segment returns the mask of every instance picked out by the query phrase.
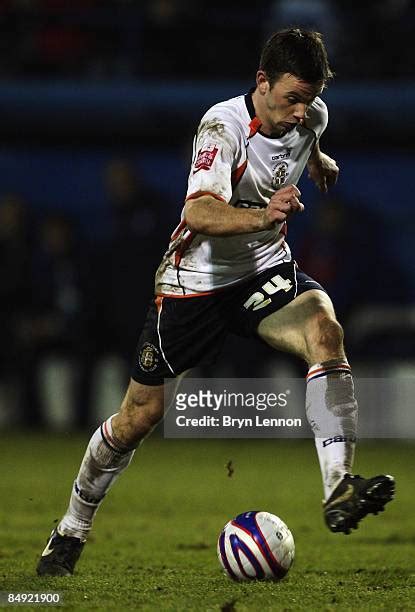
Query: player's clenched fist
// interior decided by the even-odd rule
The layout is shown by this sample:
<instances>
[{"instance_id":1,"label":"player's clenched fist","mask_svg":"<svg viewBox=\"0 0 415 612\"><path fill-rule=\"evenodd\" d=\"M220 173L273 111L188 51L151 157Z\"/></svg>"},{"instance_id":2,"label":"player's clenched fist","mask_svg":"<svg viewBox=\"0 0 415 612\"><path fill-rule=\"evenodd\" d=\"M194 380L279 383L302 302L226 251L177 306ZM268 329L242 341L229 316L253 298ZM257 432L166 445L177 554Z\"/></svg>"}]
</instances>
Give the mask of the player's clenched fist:
<instances>
[{"instance_id":1,"label":"player's clenched fist","mask_svg":"<svg viewBox=\"0 0 415 612\"><path fill-rule=\"evenodd\" d=\"M294 185L289 185L275 192L264 212L265 220L268 226L274 223L283 223L292 213L304 211L304 205L300 202L299 198L301 194L300 190Z\"/></svg>"}]
</instances>

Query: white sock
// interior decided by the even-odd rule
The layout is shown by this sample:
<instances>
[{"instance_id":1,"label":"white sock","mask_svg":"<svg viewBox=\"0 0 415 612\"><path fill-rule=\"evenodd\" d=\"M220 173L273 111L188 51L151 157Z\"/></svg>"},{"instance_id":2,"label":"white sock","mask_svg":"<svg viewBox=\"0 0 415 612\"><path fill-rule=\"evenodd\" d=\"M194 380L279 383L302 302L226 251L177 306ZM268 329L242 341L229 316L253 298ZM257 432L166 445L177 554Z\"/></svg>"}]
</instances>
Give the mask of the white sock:
<instances>
[{"instance_id":1,"label":"white sock","mask_svg":"<svg viewBox=\"0 0 415 612\"><path fill-rule=\"evenodd\" d=\"M111 421L115 415L111 415L93 434L87 448L77 477L74 483L68 508L58 527L59 533L76 537L85 540L91 529L94 517L106 493L118 477L128 466L136 449L128 448L115 437L112 430Z\"/></svg>"},{"instance_id":2,"label":"white sock","mask_svg":"<svg viewBox=\"0 0 415 612\"><path fill-rule=\"evenodd\" d=\"M350 473L352 469L356 439L358 408L354 393L353 380L350 367L347 361L333 360L325 363L313 365L309 370L307 377L306 406L306 414L311 427L315 435L315 440L322 476L325 500L327 500L346 472Z\"/></svg>"}]
</instances>

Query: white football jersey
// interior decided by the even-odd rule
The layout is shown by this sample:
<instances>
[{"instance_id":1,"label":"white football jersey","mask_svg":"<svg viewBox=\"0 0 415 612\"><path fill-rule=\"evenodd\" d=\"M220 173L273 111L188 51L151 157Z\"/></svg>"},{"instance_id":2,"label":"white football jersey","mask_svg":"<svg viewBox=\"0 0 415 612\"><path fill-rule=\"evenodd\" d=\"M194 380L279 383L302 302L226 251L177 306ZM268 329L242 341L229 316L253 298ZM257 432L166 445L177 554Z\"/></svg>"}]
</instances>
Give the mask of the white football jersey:
<instances>
[{"instance_id":1,"label":"white football jersey","mask_svg":"<svg viewBox=\"0 0 415 612\"><path fill-rule=\"evenodd\" d=\"M186 200L205 194L210 194L234 207L251 208L265 208L273 194L284 185L297 183L302 173L314 146L326 127L328 119L327 106L318 96L308 108L306 126L297 126L280 138L265 136L260 130L261 122L256 118L251 92L215 105L209 109L202 119L194 140L192 163L188 183ZM189 296L210 293L227 286L235 284L279 263L291 261L290 250L285 240L285 224L275 224L272 229L253 233L222 237L194 233L187 229L183 211L181 222L172 235L170 245L156 273L155 290L157 295L174 296Z\"/></svg>"}]
</instances>

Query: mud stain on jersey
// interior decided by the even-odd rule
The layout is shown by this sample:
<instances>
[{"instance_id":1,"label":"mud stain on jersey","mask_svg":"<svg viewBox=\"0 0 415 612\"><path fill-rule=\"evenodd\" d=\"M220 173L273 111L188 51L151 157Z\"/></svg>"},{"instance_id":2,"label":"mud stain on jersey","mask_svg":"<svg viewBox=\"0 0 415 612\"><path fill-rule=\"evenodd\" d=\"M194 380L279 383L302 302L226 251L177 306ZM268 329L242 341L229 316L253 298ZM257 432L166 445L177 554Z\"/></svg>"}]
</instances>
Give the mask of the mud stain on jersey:
<instances>
[{"instance_id":1,"label":"mud stain on jersey","mask_svg":"<svg viewBox=\"0 0 415 612\"><path fill-rule=\"evenodd\" d=\"M210 138L215 142L220 141L220 140L225 141L228 145L232 145L232 136L228 133L224 124L218 119L213 118L209 120L202 122L199 126L197 133L197 140L199 141L203 139Z\"/></svg>"},{"instance_id":2,"label":"mud stain on jersey","mask_svg":"<svg viewBox=\"0 0 415 612\"><path fill-rule=\"evenodd\" d=\"M157 285L160 281L161 276L163 275L170 263L168 256L165 254L162 259L160 264L156 272L155 279L156 277L156 283Z\"/></svg>"},{"instance_id":3,"label":"mud stain on jersey","mask_svg":"<svg viewBox=\"0 0 415 612\"><path fill-rule=\"evenodd\" d=\"M217 136L222 137L225 131L225 127L223 123L216 119L211 119L200 124L198 129L197 136L199 137L208 133L213 136Z\"/></svg>"}]
</instances>

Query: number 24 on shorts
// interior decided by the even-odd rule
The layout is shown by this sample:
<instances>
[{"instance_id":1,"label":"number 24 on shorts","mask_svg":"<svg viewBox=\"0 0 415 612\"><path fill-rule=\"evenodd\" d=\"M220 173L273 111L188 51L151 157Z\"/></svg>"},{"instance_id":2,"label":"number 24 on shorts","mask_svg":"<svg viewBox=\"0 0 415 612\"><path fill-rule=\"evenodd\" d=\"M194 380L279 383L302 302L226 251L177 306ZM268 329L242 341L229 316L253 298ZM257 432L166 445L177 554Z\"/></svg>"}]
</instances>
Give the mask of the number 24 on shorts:
<instances>
[{"instance_id":1,"label":"number 24 on shorts","mask_svg":"<svg viewBox=\"0 0 415 612\"><path fill-rule=\"evenodd\" d=\"M265 296L270 296L282 290L288 292L293 286L290 279L284 279L281 275L277 274L264 284L261 288L265 293L266 295L259 290L253 293L244 304L244 308L248 310L248 309L252 308L253 311L261 309L271 303L271 298Z\"/></svg>"}]
</instances>

